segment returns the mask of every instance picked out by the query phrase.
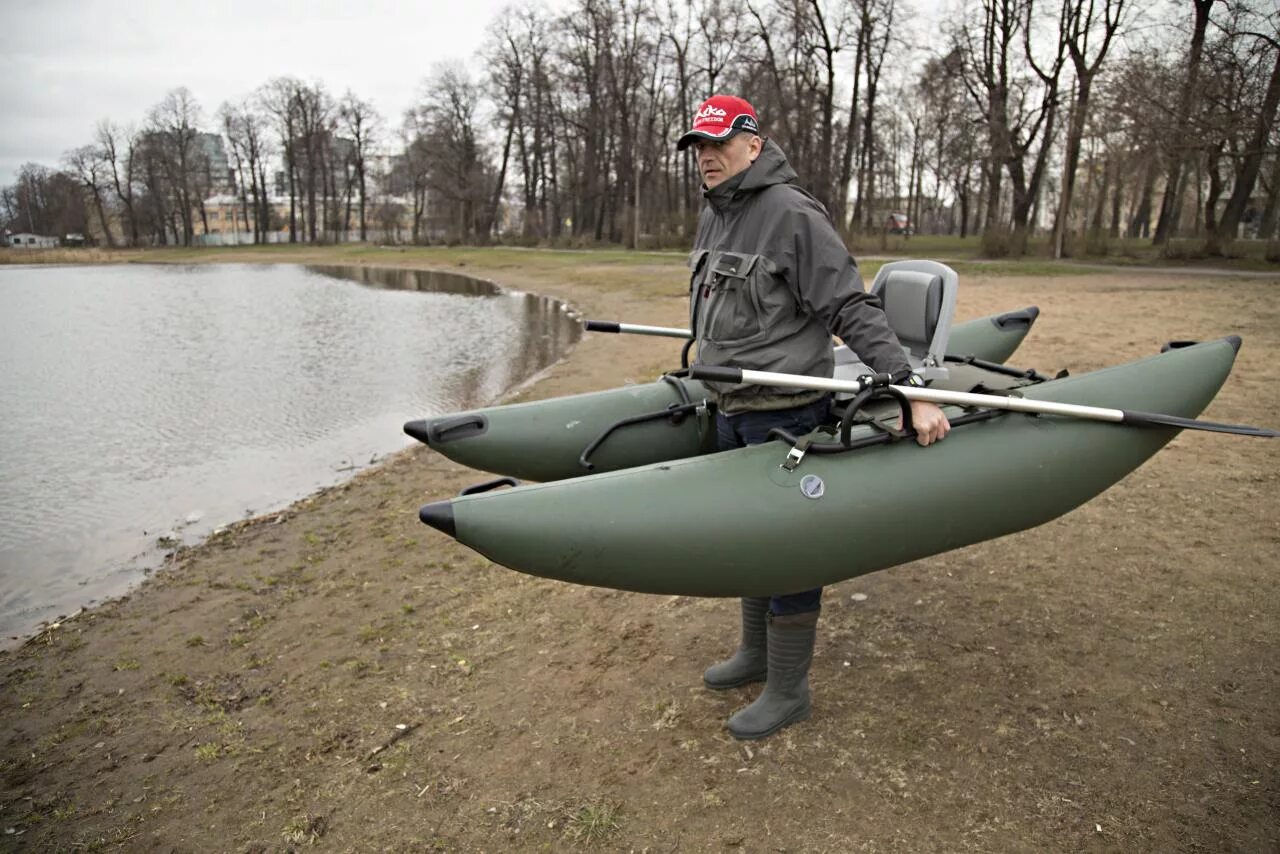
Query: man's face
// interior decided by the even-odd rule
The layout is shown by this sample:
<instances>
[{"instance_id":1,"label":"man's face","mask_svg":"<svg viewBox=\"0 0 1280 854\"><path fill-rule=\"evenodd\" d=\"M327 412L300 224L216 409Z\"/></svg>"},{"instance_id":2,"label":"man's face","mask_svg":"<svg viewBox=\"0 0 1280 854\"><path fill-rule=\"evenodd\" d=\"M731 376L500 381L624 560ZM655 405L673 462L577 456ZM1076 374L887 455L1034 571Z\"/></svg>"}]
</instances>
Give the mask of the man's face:
<instances>
[{"instance_id":1,"label":"man's face","mask_svg":"<svg viewBox=\"0 0 1280 854\"><path fill-rule=\"evenodd\" d=\"M760 137L749 133L738 133L727 140L698 140L692 145L702 179L708 189L714 188L724 181L748 168L759 155L763 144Z\"/></svg>"}]
</instances>

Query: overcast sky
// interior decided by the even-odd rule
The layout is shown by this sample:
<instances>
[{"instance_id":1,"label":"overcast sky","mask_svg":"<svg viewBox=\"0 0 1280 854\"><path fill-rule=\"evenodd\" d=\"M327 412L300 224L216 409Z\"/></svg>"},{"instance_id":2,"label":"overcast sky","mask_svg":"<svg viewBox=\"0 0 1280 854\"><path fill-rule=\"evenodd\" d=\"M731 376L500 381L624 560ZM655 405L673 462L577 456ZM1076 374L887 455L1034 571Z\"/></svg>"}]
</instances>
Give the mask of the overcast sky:
<instances>
[{"instance_id":1,"label":"overcast sky","mask_svg":"<svg viewBox=\"0 0 1280 854\"><path fill-rule=\"evenodd\" d=\"M284 75L322 81L335 96L349 89L373 103L386 120L396 125L434 62L451 59L470 61L484 40L486 27L511 0L365 0L361 2L326 0L221 0L217 2L182 0L43 0L39 2L1 1L0 11L0 186L11 184L19 167L29 161L56 168L65 151L92 142L98 120L141 124L150 108L174 87L188 86L202 107L208 128L221 102L240 100L271 78ZM917 15L927 21L960 0L916 0ZM552 9L568 8L571 0L543 0Z\"/></svg>"},{"instance_id":2,"label":"overcast sky","mask_svg":"<svg viewBox=\"0 0 1280 854\"><path fill-rule=\"evenodd\" d=\"M508 0L420 0L416 2L369 0L361 2L253 0L209 2L138 0L111 3L94 0L53 0L6 2L0 5L0 186L12 183L18 168L28 161L56 167L64 151L91 142L98 119L141 123L148 109L174 87L185 85L192 91L210 121L223 100L239 100L272 77L286 74L322 82L337 96L349 88L395 122L412 101L422 79L436 60L470 59L484 39L485 28Z\"/></svg>"}]
</instances>

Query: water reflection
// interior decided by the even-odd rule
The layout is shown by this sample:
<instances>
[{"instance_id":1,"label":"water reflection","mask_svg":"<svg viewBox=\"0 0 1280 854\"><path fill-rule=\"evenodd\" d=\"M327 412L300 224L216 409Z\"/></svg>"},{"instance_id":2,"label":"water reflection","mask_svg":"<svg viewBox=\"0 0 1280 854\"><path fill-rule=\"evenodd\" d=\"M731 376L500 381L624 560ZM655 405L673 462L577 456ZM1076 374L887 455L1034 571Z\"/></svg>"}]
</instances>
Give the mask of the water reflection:
<instances>
[{"instance_id":1,"label":"water reflection","mask_svg":"<svg viewBox=\"0 0 1280 854\"><path fill-rule=\"evenodd\" d=\"M454 294L466 296L485 297L498 295L502 290L498 285L490 281L447 271L417 270L329 265L314 265L307 268L319 274L339 279L354 281L376 288ZM549 302L544 298L534 298Z\"/></svg>"},{"instance_id":2,"label":"water reflection","mask_svg":"<svg viewBox=\"0 0 1280 854\"><path fill-rule=\"evenodd\" d=\"M579 338L579 324L559 303L454 274L362 268L220 265L190 267L0 268L0 636L27 631L39 620L121 591L138 578L145 562L130 559L154 550L155 536L172 528L189 541L249 511L264 512L348 475L350 470L404 445L402 421L483 405L559 358Z\"/></svg>"}]
</instances>

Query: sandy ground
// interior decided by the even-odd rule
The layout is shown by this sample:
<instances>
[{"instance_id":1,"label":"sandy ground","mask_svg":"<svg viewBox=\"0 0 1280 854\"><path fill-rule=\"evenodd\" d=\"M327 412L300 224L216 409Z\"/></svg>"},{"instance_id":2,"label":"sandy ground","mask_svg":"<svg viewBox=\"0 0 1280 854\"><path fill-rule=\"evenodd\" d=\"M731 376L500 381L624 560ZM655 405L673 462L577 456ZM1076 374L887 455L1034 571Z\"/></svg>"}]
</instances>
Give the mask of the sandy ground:
<instances>
[{"instance_id":1,"label":"sandy ground","mask_svg":"<svg viewBox=\"0 0 1280 854\"><path fill-rule=\"evenodd\" d=\"M1135 474L1083 508L1041 528L829 587L813 670L814 718L760 743L736 743L723 722L760 689L705 692L699 674L735 642L736 603L593 590L530 578L496 567L416 521L415 509L485 477L418 448L279 514L240 525L185 554L131 596L69 620L0 657L0 848L7 850L327 850L942 851L1274 851L1280 849L1280 617L1280 442L1185 433ZM1046 278L967 278L961 286L961 320L1035 303L1044 313L1014 363L1076 373L1156 352L1163 341L1241 333L1245 342L1234 374L1205 417L1280 427L1280 280L1094 273ZM681 326L684 313L681 267L583 263L468 265L468 271L572 301L588 316ZM668 340L592 335L522 396L551 396L648 379L677 360Z\"/></svg>"}]
</instances>

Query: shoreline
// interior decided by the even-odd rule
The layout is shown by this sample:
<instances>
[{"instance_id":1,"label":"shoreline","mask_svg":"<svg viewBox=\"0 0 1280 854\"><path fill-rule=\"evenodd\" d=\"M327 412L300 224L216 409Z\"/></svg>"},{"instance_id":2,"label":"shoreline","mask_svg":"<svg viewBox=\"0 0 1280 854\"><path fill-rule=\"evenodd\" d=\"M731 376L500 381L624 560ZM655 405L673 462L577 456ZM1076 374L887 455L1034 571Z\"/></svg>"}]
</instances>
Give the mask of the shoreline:
<instances>
[{"instance_id":1,"label":"shoreline","mask_svg":"<svg viewBox=\"0 0 1280 854\"><path fill-rule=\"evenodd\" d=\"M413 447L400 431L384 439L370 461L368 452L358 459L331 460L305 479L313 481L272 499L254 502L258 509L250 511L247 499L236 508L225 506L226 514L193 516L187 509L175 510L171 518L159 511L153 519L128 524L129 531L141 531L139 538L126 535L123 529L112 533L119 542L114 549L100 551L95 559L45 570L15 587L15 591L39 586L39 577L64 571L76 576L79 582L70 589L60 590L54 599L31 603L9 615L14 619L0 638L0 650L15 649L42 635L51 626L58 629L78 616L136 592L153 573L167 571L188 552L227 528L264 516L272 517L347 481L353 476ZM532 374L521 378L476 406L486 406L527 388L547 372L546 364ZM487 293L523 296L524 292L503 286L490 277L469 276ZM347 265L290 263L294 267L321 271L339 269ZM228 261L214 256L201 266L256 265L250 261ZM571 305L555 299L555 307L572 323L576 315ZM387 285L362 281L355 270L351 286L378 289ZM15 566L31 566L39 556L31 550ZM192 494L190 506L202 507L211 501ZM35 264L30 267L95 266L75 264ZM433 269L458 275L458 271L444 268L414 268L428 273ZM576 344L574 340L556 360L567 358ZM152 267L172 266L160 261L141 262ZM397 269L368 264L357 269ZM422 413L406 413L405 418L419 417ZM130 258L115 263L138 263ZM522 367L512 373L525 374Z\"/></svg>"},{"instance_id":2,"label":"shoreline","mask_svg":"<svg viewBox=\"0 0 1280 854\"><path fill-rule=\"evenodd\" d=\"M1280 531L1280 451L1262 441L1184 434L1132 476L1077 511L1037 529L835 585L826 597L814 669L814 719L760 743L735 743L722 722L755 691L705 692L700 670L732 645L736 619L726 602L628 594L543 581L496 567L417 522L416 508L486 477L413 446L284 510L210 539L128 595L0 656L5 747L0 750L0 823L15 850L80 846L272 849L315 842L339 850L369 849L646 848L930 849L1119 848L1128 850L1263 849L1280 843L1274 815L1280 800L1280 672L1268 651L1280 644L1280 605L1273 591ZM1276 426L1280 420L1275 352L1280 352L1280 277L1271 282L1081 273L1063 277L962 277L959 321L1037 302L1045 310L1014 364L1085 371L1155 351L1165 339L1244 333L1238 366L1205 418ZM682 264L604 263L572 257L484 267L468 256L461 271L573 303L587 317L672 326L685 316ZM671 343L646 337L590 335L508 401L563 395L647 379L679 358Z\"/></svg>"}]
</instances>

